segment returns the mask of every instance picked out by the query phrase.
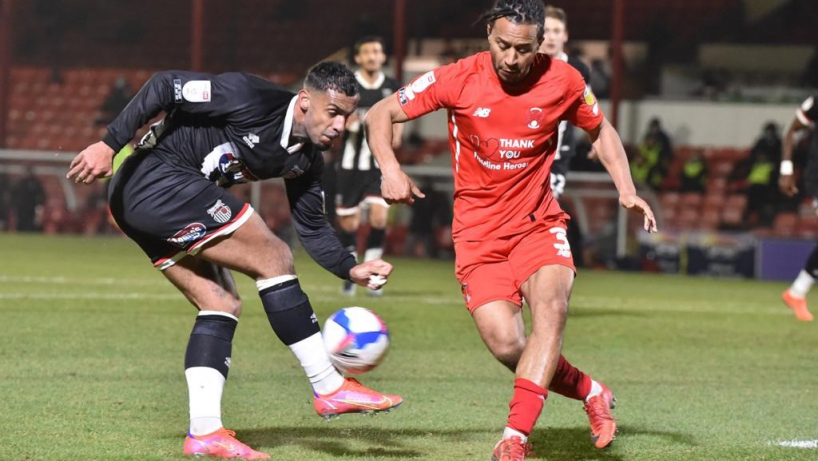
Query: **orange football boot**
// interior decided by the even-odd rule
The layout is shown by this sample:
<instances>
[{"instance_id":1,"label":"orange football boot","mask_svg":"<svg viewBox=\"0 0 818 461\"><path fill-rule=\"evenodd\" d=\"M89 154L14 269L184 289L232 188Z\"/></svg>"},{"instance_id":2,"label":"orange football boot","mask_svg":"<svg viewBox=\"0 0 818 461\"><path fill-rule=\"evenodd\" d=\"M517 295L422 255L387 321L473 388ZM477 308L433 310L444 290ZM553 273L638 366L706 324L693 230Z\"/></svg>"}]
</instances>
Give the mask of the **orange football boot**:
<instances>
[{"instance_id":1,"label":"orange football boot","mask_svg":"<svg viewBox=\"0 0 818 461\"><path fill-rule=\"evenodd\" d=\"M385 395L364 386L354 378L347 377L341 388L332 394L324 395L315 394L314 408L318 414L328 420L346 413L355 413L372 414L386 412L399 406L403 400L399 395Z\"/></svg>"},{"instance_id":2,"label":"orange football boot","mask_svg":"<svg viewBox=\"0 0 818 461\"><path fill-rule=\"evenodd\" d=\"M267 459L271 458L269 454L253 450L248 446L242 443L235 438L236 432L222 428L212 433L202 436L195 436L189 433L185 439L184 448L184 456L222 458L238 458L248 460Z\"/></svg>"},{"instance_id":3,"label":"orange football boot","mask_svg":"<svg viewBox=\"0 0 818 461\"><path fill-rule=\"evenodd\" d=\"M597 395L590 398L584 405L584 409L588 416L591 427L591 439L594 443L596 447L601 449L610 445L615 438L617 429L615 421L610 410L616 406L616 400L609 388L603 384L599 383L602 388L602 392Z\"/></svg>"},{"instance_id":4,"label":"orange football boot","mask_svg":"<svg viewBox=\"0 0 818 461\"><path fill-rule=\"evenodd\" d=\"M797 297L791 294L789 288L781 295L784 302L794 313L797 319L803 321L813 321L814 317L809 311L807 307L806 299Z\"/></svg>"},{"instance_id":5,"label":"orange football boot","mask_svg":"<svg viewBox=\"0 0 818 461\"><path fill-rule=\"evenodd\" d=\"M526 456L533 454L532 449L530 444L524 443L520 437L515 436L507 439L500 440L494 448L491 459L493 461L524 461Z\"/></svg>"}]
</instances>

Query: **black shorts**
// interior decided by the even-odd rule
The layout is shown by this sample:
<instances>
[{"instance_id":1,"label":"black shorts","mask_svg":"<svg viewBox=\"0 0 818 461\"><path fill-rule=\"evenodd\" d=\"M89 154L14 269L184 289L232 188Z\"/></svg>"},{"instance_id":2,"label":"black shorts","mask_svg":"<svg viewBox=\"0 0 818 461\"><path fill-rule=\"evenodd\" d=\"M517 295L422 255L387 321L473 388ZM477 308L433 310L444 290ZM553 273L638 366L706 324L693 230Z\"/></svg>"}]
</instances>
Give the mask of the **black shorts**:
<instances>
[{"instance_id":1,"label":"black shorts","mask_svg":"<svg viewBox=\"0 0 818 461\"><path fill-rule=\"evenodd\" d=\"M339 216L346 216L356 213L361 203L375 203L387 207L388 205L381 196L380 181L381 175L379 170L367 171L363 171L338 169L336 179L336 193L335 200L336 214Z\"/></svg>"},{"instance_id":2,"label":"black shorts","mask_svg":"<svg viewBox=\"0 0 818 461\"><path fill-rule=\"evenodd\" d=\"M109 202L112 215L123 232L138 244L157 268L163 270L173 265L184 256L198 252L206 243L217 237L232 233L248 220L253 212L253 208L196 172L184 170L166 163L148 150L138 150L125 161L112 180L109 189Z\"/></svg>"}]
</instances>

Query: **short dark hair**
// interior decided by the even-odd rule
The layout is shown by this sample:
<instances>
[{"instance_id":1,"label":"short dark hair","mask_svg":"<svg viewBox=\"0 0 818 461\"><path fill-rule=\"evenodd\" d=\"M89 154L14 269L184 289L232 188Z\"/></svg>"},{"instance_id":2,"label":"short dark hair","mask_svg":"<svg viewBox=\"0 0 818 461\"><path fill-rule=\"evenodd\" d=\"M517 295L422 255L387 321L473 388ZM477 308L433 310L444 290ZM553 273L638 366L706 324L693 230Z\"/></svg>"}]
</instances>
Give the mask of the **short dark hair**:
<instances>
[{"instance_id":1,"label":"short dark hair","mask_svg":"<svg viewBox=\"0 0 818 461\"><path fill-rule=\"evenodd\" d=\"M537 26L538 35L538 39L542 39L544 35L545 9L542 0L497 0L492 8L484 13L478 20L478 22L484 22L488 25L493 27L494 22L498 19L503 18L518 24L532 24Z\"/></svg>"},{"instance_id":2,"label":"short dark hair","mask_svg":"<svg viewBox=\"0 0 818 461\"><path fill-rule=\"evenodd\" d=\"M567 27L567 15L563 9L552 5L545 5L545 18L551 18L556 19L560 21Z\"/></svg>"},{"instance_id":3,"label":"short dark hair","mask_svg":"<svg viewBox=\"0 0 818 461\"><path fill-rule=\"evenodd\" d=\"M341 63L330 61L326 61L318 64L311 68L304 82L305 87L325 92L331 90L353 97L359 94L357 83L353 74L348 67Z\"/></svg>"},{"instance_id":4,"label":"short dark hair","mask_svg":"<svg viewBox=\"0 0 818 461\"><path fill-rule=\"evenodd\" d=\"M384 50L385 48L385 43L383 38L379 36L364 36L356 41L353 47L353 56L357 56L359 53L363 45L370 43L379 43Z\"/></svg>"}]
</instances>

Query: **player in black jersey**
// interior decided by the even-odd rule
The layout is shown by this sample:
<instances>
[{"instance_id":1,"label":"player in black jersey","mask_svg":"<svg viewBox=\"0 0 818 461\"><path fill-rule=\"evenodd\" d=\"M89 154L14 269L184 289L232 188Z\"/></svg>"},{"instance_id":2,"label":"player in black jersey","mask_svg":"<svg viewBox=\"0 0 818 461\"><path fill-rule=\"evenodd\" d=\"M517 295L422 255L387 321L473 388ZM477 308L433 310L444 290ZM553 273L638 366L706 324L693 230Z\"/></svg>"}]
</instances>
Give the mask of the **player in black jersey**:
<instances>
[{"instance_id":1,"label":"player in black jersey","mask_svg":"<svg viewBox=\"0 0 818 461\"><path fill-rule=\"evenodd\" d=\"M357 41L354 47L354 60L360 69L354 74L360 95L358 109L349 119L340 158L336 162L337 193L335 199L337 220L340 241L357 258L357 236L363 207L367 207L370 230L367 240L364 261L376 260L382 257L387 219L388 205L381 196L380 187L380 169L373 156L365 139L365 120L367 110L382 99L398 90L401 85L395 80L384 75L382 69L386 59L383 41L378 37L366 37ZM355 292L355 284L344 280L343 292L352 296ZM399 147L401 136L401 125L396 125L394 136L395 148ZM370 289L368 294L376 296L382 294L382 289L374 290Z\"/></svg>"},{"instance_id":2,"label":"player in black jersey","mask_svg":"<svg viewBox=\"0 0 818 461\"><path fill-rule=\"evenodd\" d=\"M818 134L815 130L815 125L818 120L818 96L810 96L796 112L796 116L786 134L783 142L782 157L780 168L779 185L782 192L788 196L794 196L798 191L794 174L793 155L796 133L804 131L812 131L808 154L805 165L801 166L804 189L807 196L813 200L813 205L818 214ZM805 266L795 280L790 288L783 293L783 300L792 309L799 320L806 321L813 321L813 316L807 308L806 295L818 278L818 247L809 256Z\"/></svg>"},{"instance_id":3,"label":"player in black jersey","mask_svg":"<svg viewBox=\"0 0 818 461\"><path fill-rule=\"evenodd\" d=\"M580 59L566 54L565 45L568 39L567 16L563 9L547 5L544 33L544 38L539 51L550 56L567 62L573 67L579 71L586 83L590 81L590 70ZM563 194L566 180L565 176L569 170L571 161L576 152L576 140L573 126L566 120L560 122L558 134L558 146L551 173L551 186L554 197L558 199Z\"/></svg>"},{"instance_id":4,"label":"player in black jersey","mask_svg":"<svg viewBox=\"0 0 818 461\"><path fill-rule=\"evenodd\" d=\"M322 416L387 410L401 404L401 397L380 394L344 377L332 365L324 347L317 318L296 277L290 249L268 229L250 205L235 198L224 189L234 184L276 177L284 177L294 226L306 250L320 265L341 278L376 289L390 273L393 267L380 259L358 265L340 243L325 216L321 176L323 165L321 152L343 133L348 117L355 111L359 96L353 74L339 63L321 63L310 71L301 90L296 94L256 76L241 73L211 74L177 71L162 72L155 74L111 124L103 141L89 146L72 161L68 177L86 183L111 174L112 158L146 122L163 111L168 115L153 127L113 177L108 191L111 213L123 231L141 247L163 274L199 310L184 359L189 392L191 421L183 452L188 455L254 459L270 457L241 443L221 423L221 395L231 362L232 340L242 305L229 269L254 278L266 313L275 334L295 353L313 386L315 410Z\"/></svg>"}]
</instances>

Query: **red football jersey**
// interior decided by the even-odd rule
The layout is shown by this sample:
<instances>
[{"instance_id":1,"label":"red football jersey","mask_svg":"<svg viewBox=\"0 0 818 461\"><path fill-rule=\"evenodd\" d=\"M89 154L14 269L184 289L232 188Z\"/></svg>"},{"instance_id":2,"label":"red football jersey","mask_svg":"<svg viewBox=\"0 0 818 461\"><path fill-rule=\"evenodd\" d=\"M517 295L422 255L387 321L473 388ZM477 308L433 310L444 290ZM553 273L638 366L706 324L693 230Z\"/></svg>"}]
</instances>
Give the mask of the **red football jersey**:
<instances>
[{"instance_id":1,"label":"red football jersey","mask_svg":"<svg viewBox=\"0 0 818 461\"><path fill-rule=\"evenodd\" d=\"M407 116L413 119L442 108L447 109L455 188L453 236L456 241L480 241L521 233L543 222L548 222L565 216L550 190L550 171L556 149L559 120L568 120L575 126L588 130L596 129L604 119L601 109L578 71L563 61L538 53L528 77L516 85L504 87L495 73L489 52L482 52L449 65L430 71L399 90L396 97Z\"/></svg>"}]
</instances>

